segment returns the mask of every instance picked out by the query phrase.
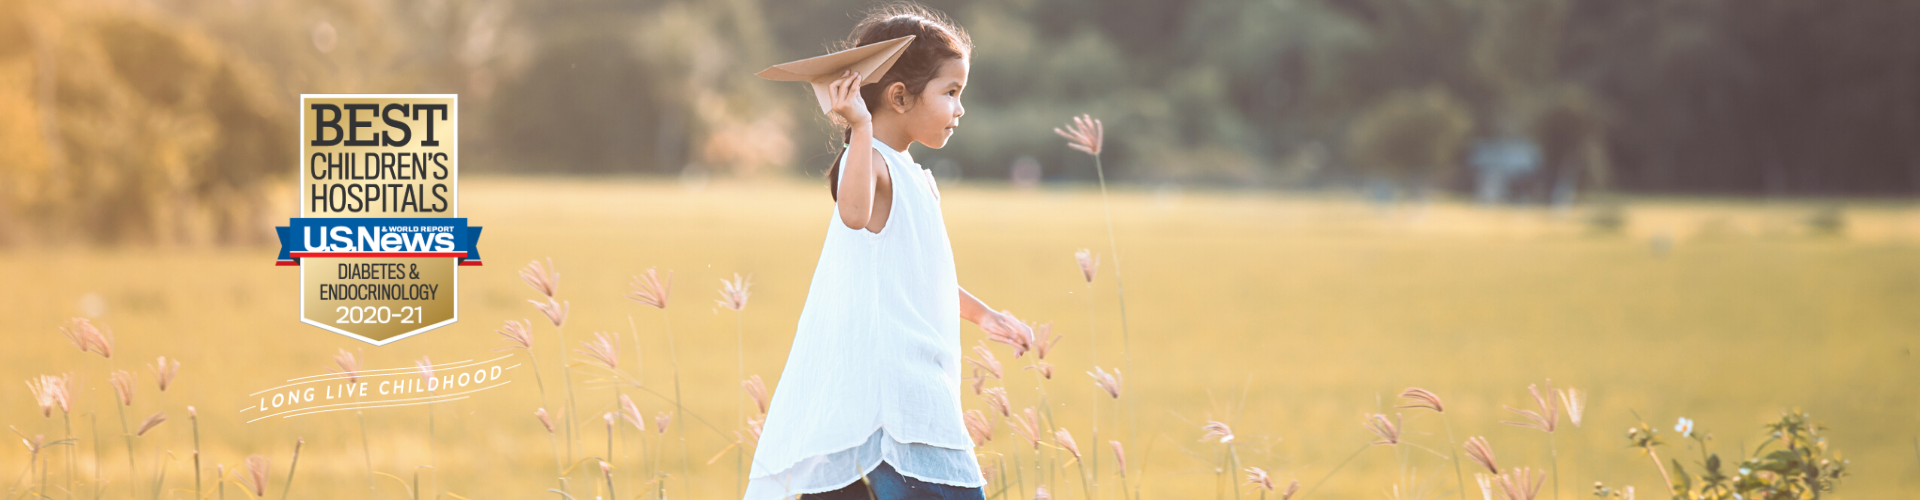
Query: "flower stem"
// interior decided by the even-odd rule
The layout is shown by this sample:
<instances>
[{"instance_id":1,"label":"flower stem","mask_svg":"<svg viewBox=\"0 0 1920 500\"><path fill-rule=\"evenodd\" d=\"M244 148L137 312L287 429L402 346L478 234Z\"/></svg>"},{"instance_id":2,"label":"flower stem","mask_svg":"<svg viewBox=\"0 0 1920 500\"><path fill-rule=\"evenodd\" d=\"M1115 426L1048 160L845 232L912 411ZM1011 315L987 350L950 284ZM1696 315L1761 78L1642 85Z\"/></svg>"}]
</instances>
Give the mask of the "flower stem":
<instances>
[{"instance_id":1,"label":"flower stem","mask_svg":"<svg viewBox=\"0 0 1920 500\"><path fill-rule=\"evenodd\" d=\"M574 422L577 418L574 390L571 380L571 370L566 347L564 328L556 326L556 330L561 348L559 351L561 362L560 368L563 375L563 381L566 391L566 410L563 418L566 435L566 463L574 463L574 446L577 439Z\"/></svg>"},{"instance_id":2,"label":"flower stem","mask_svg":"<svg viewBox=\"0 0 1920 500\"><path fill-rule=\"evenodd\" d=\"M1236 484L1234 476L1240 469L1236 451L1232 443L1228 443L1227 448L1227 456L1229 468L1227 474L1227 481L1231 487L1234 493L1234 498L1237 500L1240 498L1240 490Z\"/></svg>"},{"instance_id":3,"label":"flower stem","mask_svg":"<svg viewBox=\"0 0 1920 500\"><path fill-rule=\"evenodd\" d=\"M656 487L656 499L665 499L665 486L666 480L661 473L660 460L661 453L660 449L664 446L665 440L663 434L662 439L656 440L649 452L650 457L650 474Z\"/></svg>"},{"instance_id":4,"label":"flower stem","mask_svg":"<svg viewBox=\"0 0 1920 500\"><path fill-rule=\"evenodd\" d=\"M614 463L615 459L614 448L614 440L618 431L620 418L616 418L609 422L607 428L608 440L606 457L605 462L610 465ZM617 381L614 385L614 391L615 397L613 403L614 412L619 415L625 411L619 402L621 394ZM609 498L618 498L611 496L612 486L614 479L609 471L606 478L609 485ZM644 434L644 428L640 431Z\"/></svg>"},{"instance_id":5,"label":"flower stem","mask_svg":"<svg viewBox=\"0 0 1920 500\"><path fill-rule=\"evenodd\" d=\"M1465 498L1464 476L1459 462L1457 458L1457 448L1449 445L1450 459L1453 463L1456 473L1457 487L1462 498ZM1442 413L1442 418L1448 434L1448 439L1449 443L1456 442L1454 434L1451 428L1450 419L1445 413Z\"/></svg>"},{"instance_id":6,"label":"flower stem","mask_svg":"<svg viewBox=\"0 0 1920 500\"><path fill-rule=\"evenodd\" d=\"M742 312L736 308L737 366L737 379L743 381L747 380L744 374L744 332ZM736 454L736 492L735 497L744 497L744 458L745 450L743 446ZM740 394L736 394L735 398L736 404L736 419L735 424L739 425L745 422L744 413L744 403Z\"/></svg>"},{"instance_id":7,"label":"flower stem","mask_svg":"<svg viewBox=\"0 0 1920 500\"><path fill-rule=\"evenodd\" d=\"M675 414L674 420L681 425L675 425L679 438L682 455L682 477L683 487L687 489L689 494L691 490L690 475L690 460L688 456L685 432L684 406L681 397L680 373L678 369L677 352L674 341L674 337L670 325L670 318L662 308L663 323L666 327L666 331L669 344L670 362L673 371Z\"/></svg>"},{"instance_id":8,"label":"flower stem","mask_svg":"<svg viewBox=\"0 0 1920 500\"><path fill-rule=\"evenodd\" d=\"M76 446L71 446L62 454L67 458L66 483L66 490L70 499L72 494L72 479L75 459L74 455ZM63 410L63 423L65 439L71 441L72 437L71 421L70 414ZM196 489L198 481L197 475L198 465L197 424L196 423L195 432Z\"/></svg>"},{"instance_id":9,"label":"flower stem","mask_svg":"<svg viewBox=\"0 0 1920 500\"><path fill-rule=\"evenodd\" d=\"M605 474L606 478L609 499L613 499L618 498L615 492L615 487L613 475L610 473Z\"/></svg>"},{"instance_id":10,"label":"flower stem","mask_svg":"<svg viewBox=\"0 0 1920 500\"><path fill-rule=\"evenodd\" d=\"M202 491L202 474L197 414L190 413L189 418L192 431L193 443L192 457L194 462L195 496L196 499L204 498Z\"/></svg>"},{"instance_id":11,"label":"flower stem","mask_svg":"<svg viewBox=\"0 0 1920 500\"><path fill-rule=\"evenodd\" d=\"M127 423L125 411L125 405L116 405L119 415L121 425L123 429L123 435L126 443L129 475L128 480L131 495L137 495L137 489L135 478L136 472L133 445L133 435Z\"/></svg>"},{"instance_id":12,"label":"flower stem","mask_svg":"<svg viewBox=\"0 0 1920 500\"><path fill-rule=\"evenodd\" d=\"M135 477L136 473L133 448L133 436L126 419L125 408L127 404L115 404L126 444L129 476L128 480L130 497L137 494L137 489ZM107 362L110 381L115 372L115 365L109 356ZM128 387L129 401L130 401L132 387ZM123 403L116 396L116 403Z\"/></svg>"},{"instance_id":13,"label":"flower stem","mask_svg":"<svg viewBox=\"0 0 1920 500\"><path fill-rule=\"evenodd\" d=\"M101 496L103 479L102 474L103 469L100 463L101 454L99 445L100 441L98 432L97 417L97 413L89 412L89 427L93 437L92 442L94 463L95 479L93 487L94 497L96 500Z\"/></svg>"},{"instance_id":14,"label":"flower stem","mask_svg":"<svg viewBox=\"0 0 1920 500\"><path fill-rule=\"evenodd\" d=\"M556 465L557 480L559 484L559 491L567 491L567 480L564 473L564 463L556 437L553 432L549 431L550 448L553 454ZM537 361L538 357L532 353L529 347L528 358L536 379L536 383L540 393L541 407L546 407L549 398L545 390L540 368Z\"/></svg>"},{"instance_id":15,"label":"flower stem","mask_svg":"<svg viewBox=\"0 0 1920 500\"><path fill-rule=\"evenodd\" d=\"M18 484L25 486L27 492L31 492L31 485L26 482L31 480L31 474L33 470L34 462L30 455L30 460L23 469L17 481ZM9 493L12 492L11 486Z\"/></svg>"},{"instance_id":16,"label":"flower stem","mask_svg":"<svg viewBox=\"0 0 1920 500\"><path fill-rule=\"evenodd\" d=\"M378 494L374 488L374 473L371 465L370 446L367 436L364 414L360 410L356 410L356 415L359 422L359 429L363 444L363 456L368 474L367 475L367 485L369 489L370 497Z\"/></svg>"},{"instance_id":17,"label":"flower stem","mask_svg":"<svg viewBox=\"0 0 1920 500\"><path fill-rule=\"evenodd\" d=\"M427 436L427 440L429 445L429 456L428 465L434 464L437 455L437 451L434 439L436 434L435 429L435 419L432 402L434 397L437 395L435 390L429 390L429 396L428 403L423 405L428 417L428 426L429 432Z\"/></svg>"},{"instance_id":18,"label":"flower stem","mask_svg":"<svg viewBox=\"0 0 1920 500\"><path fill-rule=\"evenodd\" d=\"M1089 318L1089 353L1093 365L1098 366L1097 332L1095 321L1093 295L1090 281L1087 286L1087 291ZM1093 418L1091 427L1092 439L1091 443L1097 448L1100 443L1098 428L1100 421L1100 398L1096 394L1092 407ZM1098 459L1099 453L1095 452L1090 456L1093 475L1092 483L1095 491L1092 496L1097 496L1099 472Z\"/></svg>"},{"instance_id":19,"label":"flower stem","mask_svg":"<svg viewBox=\"0 0 1920 500\"><path fill-rule=\"evenodd\" d=\"M1367 449L1373 445L1367 444L1362 446L1350 455L1334 468L1322 479L1312 487L1302 494L1300 498L1304 500L1308 496L1324 484L1349 462Z\"/></svg>"},{"instance_id":20,"label":"flower stem","mask_svg":"<svg viewBox=\"0 0 1920 500\"><path fill-rule=\"evenodd\" d=\"M1676 495L1670 475L1658 457L1656 452L1650 446L1646 448L1649 455L1655 464L1663 479L1663 483L1668 491L1670 496Z\"/></svg>"},{"instance_id":21,"label":"flower stem","mask_svg":"<svg viewBox=\"0 0 1920 500\"><path fill-rule=\"evenodd\" d=\"M1130 373L1135 371L1131 364L1130 347L1130 330L1125 299L1124 286L1121 270L1121 259L1118 253L1116 240L1112 222L1110 205L1100 154L1093 155L1101 191L1103 211L1110 247L1110 252L1113 263L1115 280L1123 334L1123 359L1126 371ZM1126 438L1126 445L1131 446L1136 443L1134 438L1137 424L1132 399L1128 399L1125 403L1128 419Z\"/></svg>"},{"instance_id":22,"label":"flower stem","mask_svg":"<svg viewBox=\"0 0 1920 500\"><path fill-rule=\"evenodd\" d=\"M1017 487L1016 491L1022 492L1023 496L1026 490L1023 471L1022 467L1020 463L1018 452L1012 454L1014 465L1012 470L1014 474L1014 483Z\"/></svg>"},{"instance_id":23,"label":"flower stem","mask_svg":"<svg viewBox=\"0 0 1920 500\"><path fill-rule=\"evenodd\" d=\"M1552 468L1554 485L1553 498L1557 500L1560 486L1558 471L1557 450L1554 440L1554 433L1548 431L1548 441L1550 453L1550 463Z\"/></svg>"},{"instance_id":24,"label":"flower stem","mask_svg":"<svg viewBox=\"0 0 1920 500\"><path fill-rule=\"evenodd\" d=\"M298 439L292 457L287 477L283 486L283 500L285 500L289 497L291 488L296 471L301 449L304 443L304 439ZM196 473L196 485L198 482L198 478Z\"/></svg>"},{"instance_id":25,"label":"flower stem","mask_svg":"<svg viewBox=\"0 0 1920 500\"><path fill-rule=\"evenodd\" d=\"M635 385L640 386L644 386L644 379L645 375L644 364L644 358L642 354L642 346L632 317L629 313L628 317L630 329L630 333L635 352Z\"/></svg>"},{"instance_id":26,"label":"flower stem","mask_svg":"<svg viewBox=\"0 0 1920 500\"><path fill-rule=\"evenodd\" d=\"M1005 475L1009 470L1006 466L1005 456L1001 455L997 460L997 469L1000 473L1000 494L997 496L1003 499L1008 498L1007 492L1009 484L1006 480ZM1015 469L1018 469L1017 458L1017 454L1015 460L1016 462ZM1013 473L1018 477L1018 471L1014 469Z\"/></svg>"},{"instance_id":27,"label":"flower stem","mask_svg":"<svg viewBox=\"0 0 1920 500\"><path fill-rule=\"evenodd\" d=\"M1054 417L1051 410L1051 404L1045 388L1045 381L1048 379L1037 369L1034 370L1039 383L1035 386L1038 392L1042 410L1045 417L1046 431L1048 436L1054 435L1057 431ZM1058 483L1051 480L1054 476L1051 465L1052 461L1049 459L1049 466L1045 469L1049 482ZM1038 458L1036 455L1036 467L1039 467Z\"/></svg>"},{"instance_id":28,"label":"flower stem","mask_svg":"<svg viewBox=\"0 0 1920 500\"><path fill-rule=\"evenodd\" d=\"M644 359L636 325L630 313L628 318L632 342L635 352L635 358L633 384L637 387L644 387ZM651 466L652 459L649 455L651 450L648 444L646 419L644 415L636 414L638 433L641 443L641 459ZM627 473L628 481L632 481L635 474L642 471L645 467L636 467ZM616 381L616 390L619 385Z\"/></svg>"},{"instance_id":29,"label":"flower stem","mask_svg":"<svg viewBox=\"0 0 1920 500\"><path fill-rule=\"evenodd\" d=\"M1093 500L1095 498L1093 489L1090 488L1086 473L1086 463L1083 459L1075 462L1077 475L1082 483L1083 488L1083 492L1089 500Z\"/></svg>"},{"instance_id":30,"label":"flower stem","mask_svg":"<svg viewBox=\"0 0 1920 500\"><path fill-rule=\"evenodd\" d=\"M1225 476L1226 467L1222 466L1214 466L1215 470L1215 500L1224 500L1224 487L1227 480ZM1225 461L1223 456L1222 461Z\"/></svg>"},{"instance_id":31,"label":"flower stem","mask_svg":"<svg viewBox=\"0 0 1920 500\"><path fill-rule=\"evenodd\" d=\"M605 459L604 462L608 463L612 463L614 452L614 438L617 430L616 427L617 421L608 421L606 428L607 442ZM612 486L612 477L608 475L607 480L610 491ZM615 409L620 408L616 402ZM610 494L609 498L613 498Z\"/></svg>"}]
</instances>

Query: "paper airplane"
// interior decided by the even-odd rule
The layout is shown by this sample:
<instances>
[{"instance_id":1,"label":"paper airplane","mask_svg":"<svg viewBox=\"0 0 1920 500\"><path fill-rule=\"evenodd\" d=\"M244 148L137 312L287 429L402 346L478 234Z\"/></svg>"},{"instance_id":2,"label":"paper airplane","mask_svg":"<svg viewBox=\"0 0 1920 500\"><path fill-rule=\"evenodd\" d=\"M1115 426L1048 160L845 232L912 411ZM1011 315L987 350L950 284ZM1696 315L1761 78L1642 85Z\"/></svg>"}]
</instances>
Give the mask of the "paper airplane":
<instances>
[{"instance_id":1,"label":"paper airplane","mask_svg":"<svg viewBox=\"0 0 1920 500\"><path fill-rule=\"evenodd\" d=\"M862 74L861 85L876 83L883 77L916 36L909 35L811 58L774 65L758 73L760 77L777 81L801 81L810 83L823 112L830 112L829 85L849 70Z\"/></svg>"}]
</instances>

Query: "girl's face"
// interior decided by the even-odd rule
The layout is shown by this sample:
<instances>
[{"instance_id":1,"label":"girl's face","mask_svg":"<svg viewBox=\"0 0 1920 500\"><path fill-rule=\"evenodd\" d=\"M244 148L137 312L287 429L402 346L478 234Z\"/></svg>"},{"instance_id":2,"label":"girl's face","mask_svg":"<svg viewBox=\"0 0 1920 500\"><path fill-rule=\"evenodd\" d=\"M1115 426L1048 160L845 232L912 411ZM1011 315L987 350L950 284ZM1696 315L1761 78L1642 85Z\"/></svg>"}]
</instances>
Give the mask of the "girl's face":
<instances>
[{"instance_id":1,"label":"girl's face","mask_svg":"<svg viewBox=\"0 0 1920 500\"><path fill-rule=\"evenodd\" d=\"M959 119L965 111L961 103L961 95L967 82L969 62L966 58L948 59L942 64L920 94L906 103L907 107L889 106L900 113L898 119L909 139L935 149L943 148L959 124Z\"/></svg>"}]
</instances>

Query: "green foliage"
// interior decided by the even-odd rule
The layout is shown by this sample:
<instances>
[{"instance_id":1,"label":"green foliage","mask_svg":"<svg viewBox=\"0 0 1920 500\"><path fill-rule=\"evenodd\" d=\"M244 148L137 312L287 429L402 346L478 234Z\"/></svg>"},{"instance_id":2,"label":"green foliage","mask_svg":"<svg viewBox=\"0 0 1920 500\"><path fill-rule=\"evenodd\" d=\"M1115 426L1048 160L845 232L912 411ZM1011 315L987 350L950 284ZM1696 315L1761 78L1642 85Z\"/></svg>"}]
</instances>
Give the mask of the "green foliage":
<instances>
[{"instance_id":1,"label":"green foliage","mask_svg":"<svg viewBox=\"0 0 1920 500\"><path fill-rule=\"evenodd\" d=\"M134 12L66 8L58 4L36 11L19 4L0 4L0 18L31 19L38 27L2 43L22 43L0 51L0 147L0 213L0 244L36 241L183 244L260 242L268 235L260 215L267 207L269 181L288 181L295 155L290 105L278 106L277 90L261 69L214 39L206 29Z\"/></svg>"},{"instance_id":2,"label":"green foliage","mask_svg":"<svg viewBox=\"0 0 1920 500\"><path fill-rule=\"evenodd\" d=\"M1403 91L1388 97L1356 118L1348 135L1348 148L1355 167L1373 175L1414 183L1438 182L1453 171L1460 159L1465 140L1473 125L1473 118L1464 104L1443 89L1431 87L1417 91Z\"/></svg>"},{"instance_id":3,"label":"green foliage","mask_svg":"<svg viewBox=\"0 0 1920 500\"><path fill-rule=\"evenodd\" d=\"M1764 425L1768 437L1730 469L1719 454L1707 451L1713 436L1693 427L1690 421L1684 422L1683 435L1698 445L1700 457L1691 470L1677 458L1670 461L1673 498L1677 500L1729 500L1816 499L1835 490L1842 478L1846 477L1848 462L1830 448L1827 440L1819 434L1827 428L1811 421L1807 414L1797 409L1783 413L1779 419ZM1658 430L1643 422L1626 433L1630 446L1650 454L1665 443L1658 438ZM1627 496L1622 490L1614 490L1596 482L1593 495L1605 498L1621 498Z\"/></svg>"},{"instance_id":4,"label":"green foliage","mask_svg":"<svg viewBox=\"0 0 1920 500\"><path fill-rule=\"evenodd\" d=\"M1348 183L1374 177L1436 184L1458 163L1459 148L1479 138L1525 136L1539 141L1545 168L1514 186L1539 198L1557 187L1768 192L1891 192L1920 186L1913 169L1918 120L1890 110L1911 109L1919 72L1888 70L1914 58L1914 45L1895 43L1920 4L1893 2L1613 2L1582 0L1104 0L925 0L971 30L976 46L963 126L949 148L924 154L927 161L953 160L973 180L1004 176L1015 157L1036 157L1049 178L1093 179L1090 159L1063 147L1049 131L1073 114L1092 113L1108 123L1106 170L1122 182L1177 181L1243 186ZM265 184L284 181L293 96L306 92L450 92L462 95L464 166L472 171L677 174L692 166L741 175L767 171L818 174L838 140L802 86L764 82L751 75L770 64L818 54L846 35L866 4L832 0L630 1L445 0L428 2L176 0L166 9L126 9L110 0L0 1L0 111L0 185L0 240L238 242L265 235L255 218ZM1815 217L1808 224L1814 231L1842 230L1843 219Z\"/></svg>"},{"instance_id":5,"label":"green foliage","mask_svg":"<svg viewBox=\"0 0 1920 500\"><path fill-rule=\"evenodd\" d=\"M1532 103L1530 135L1538 142L1543 152L1543 167L1557 175L1572 175L1582 185L1594 189L1606 188L1613 176L1605 145L1608 116L1605 107L1593 93L1578 85L1561 85L1540 91Z\"/></svg>"}]
</instances>

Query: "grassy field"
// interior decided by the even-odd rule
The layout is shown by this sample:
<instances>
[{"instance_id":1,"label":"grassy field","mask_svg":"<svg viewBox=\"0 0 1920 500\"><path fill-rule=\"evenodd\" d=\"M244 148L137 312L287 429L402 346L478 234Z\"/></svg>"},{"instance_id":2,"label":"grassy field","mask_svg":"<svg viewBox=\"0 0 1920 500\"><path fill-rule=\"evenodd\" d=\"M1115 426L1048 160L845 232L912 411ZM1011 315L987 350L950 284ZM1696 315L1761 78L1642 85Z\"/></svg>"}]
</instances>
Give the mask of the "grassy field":
<instances>
[{"instance_id":1,"label":"grassy field","mask_svg":"<svg viewBox=\"0 0 1920 500\"><path fill-rule=\"evenodd\" d=\"M1374 436L1361 426L1363 412L1404 413L1405 444L1359 452L1313 498L1445 497L1456 488L1446 432L1432 412L1393 409L1402 388L1420 386L1445 397L1456 437L1487 436L1504 466L1550 467L1545 434L1498 422L1521 419L1501 406L1532 407L1526 385L1551 380L1591 394L1583 425L1557 430L1559 498L1586 497L1595 481L1635 485L1644 497L1659 488L1658 472L1622 436L1640 417L1668 432L1680 416L1694 419L1724 456L1759 444L1761 424L1796 406L1829 425L1828 442L1853 464L1840 498L1894 498L1920 487L1920 370L1912 356L1920 325L1920 206L1890 202L1849 202L1843 235L1814 234L1801 221L1826 203L1642 198L1626 204L1628 225L1618 234L1594 233L1581 210L1565 214L1451 204L1383 209L1340 196L1123 190L1114 194L1112 216L1124 263L1132 362L1124 381L1138 427L1128 445L1130 472L1144 499L1234 498L1216 472L1221 445L1200 440L1208 419L1232 425L1238 462L1311 487ZM230 469L255 452L271 460L270 496L280 496L296 437L305 439L291 498L366 497L368 453L376 478L379 498L404 498L417 470L426 499L442 492L475 499L552 497L555 457L533 410L562 404L542 399L524 368L502 389L435 406L366 410L364 452L359 421L345 411L245 424L249 393L327 370L336 349L362 350L365 368L405 368L424 355L438 360L491 359L503 320L532 318L545 384L557 394L560 349L554 328L525 301L536 295L514 272L531 260L551 257L560 272L559 298L571 302L567 351L598 330L620 335L624 369L647 388L627 391L646 415L670 409L674 374L661 311L624 299L630 277L654 266L673 271L671 322L686 409L706 422L682 419L692 475L667 480L668 498L733 498L736 458L722 454L736 429L735 315L713 303L723 277L752 274L752 298L743 315L745 369L776 387L830 214L830 200L817 183L712 184L693 190L673 182L477 177L463 184L461 215L486 228L480 244L487 266L461 269L461 322L378 349L296 322L298 271L272 266L273 248L19 249L0 252L0 333L0 421L26 434L62 435L60 412L43 419L21 381L42 373L75 372L84 382L74 413L80 498L92 498L96 446L108 498L149 497L157 467L166 469L162 498L193 497L187 405L197 406L209 496L215 463ZM948 185L946 212L962 285L991 304L1064 333L1046 389L1058 422L1100 461L1103 498L1119 490L1106 440L1124 435L1125 413L1082 372L1124 364L1118 307L1098 192L1084 188L1021 191ZM114 364L141 376L129 420L162 410L173 418L134 442L138 484L131 484L105 360L73 349L56 328L91 307L119 339ZM596 368L578 366L582 450L603 450L612 394ZM620 499L657 492L640 434L626 426L616 444L615 487ZM1020 499L1033 497L1032 454L1000 417L992 441L980 449L985 464L1023 460ZM1017 409L1039 404L1034 374L998 343L991 349L1009 368L1004 385ZM175 388L159 394L145 365L161 354L182 362ZM1054 498L1083 498L1075 467L1055 461ZM1093 287L1082 282L1072 254L1082 247L1104 255ZM574 479L575 498L591 498L604 486L595 467ZM0 452L0 473L23 472L29 453L14 445ZM51 450L53 497L64 498L65 447ZM1662 457L1699 460L1684 440L1668 435ZM678 432L668 431L665 470L681 471ZM14 498L25 497L38 472L5 478ZM1100 402L1099 439L1092 436L1094 403ZM967 392L966 405L985 410L984 399ZM968 324L966 346L982 336Z\"/></svg>"}]
</instances>

